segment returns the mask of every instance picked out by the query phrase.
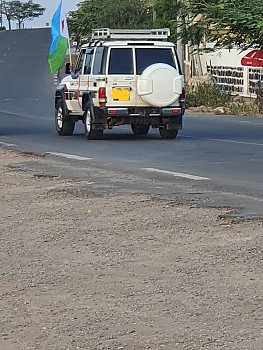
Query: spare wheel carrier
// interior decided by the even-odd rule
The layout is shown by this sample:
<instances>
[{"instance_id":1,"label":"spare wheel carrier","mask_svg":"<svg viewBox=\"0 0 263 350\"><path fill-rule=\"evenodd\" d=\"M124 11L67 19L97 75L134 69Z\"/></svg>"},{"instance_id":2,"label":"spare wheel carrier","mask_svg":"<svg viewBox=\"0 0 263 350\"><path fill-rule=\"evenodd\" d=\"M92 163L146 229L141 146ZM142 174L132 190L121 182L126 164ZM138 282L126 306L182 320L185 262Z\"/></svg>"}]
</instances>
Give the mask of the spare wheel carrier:
<instances>
[{"instance_id":1,"label":"spare wheel carrier","mask_svg":"<svg viewBox=\"0 0 263 350\"><path fill-rule=\"evenodd\" d=\"M137 90L138 94L145 102L151 106L158 107L164 107L168 106L172 104L178 99L182 92L183 85L183 81L182 77L176 69L171 66L167 64L161 63L156 63L146 68L138 79L137 86Z\"/></svg>"}]
</instances>

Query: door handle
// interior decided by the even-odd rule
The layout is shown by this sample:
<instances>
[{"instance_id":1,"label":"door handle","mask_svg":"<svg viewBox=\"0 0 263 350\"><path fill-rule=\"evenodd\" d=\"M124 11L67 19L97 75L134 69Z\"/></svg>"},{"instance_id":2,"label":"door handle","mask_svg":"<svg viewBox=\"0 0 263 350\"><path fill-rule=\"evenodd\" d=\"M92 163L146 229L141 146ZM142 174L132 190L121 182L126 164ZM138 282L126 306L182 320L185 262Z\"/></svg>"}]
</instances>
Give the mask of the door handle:
<instances>
[{"instance_id":1,"label":"door handle","mask_svg":"<svg viewBox=\"0 0 263 350\"><path fill-rule=\"evenodd\" d=\"M134 79L131 77L124 77L125 82L126 81L130 81Z\"/></svg>"}]
</instances>

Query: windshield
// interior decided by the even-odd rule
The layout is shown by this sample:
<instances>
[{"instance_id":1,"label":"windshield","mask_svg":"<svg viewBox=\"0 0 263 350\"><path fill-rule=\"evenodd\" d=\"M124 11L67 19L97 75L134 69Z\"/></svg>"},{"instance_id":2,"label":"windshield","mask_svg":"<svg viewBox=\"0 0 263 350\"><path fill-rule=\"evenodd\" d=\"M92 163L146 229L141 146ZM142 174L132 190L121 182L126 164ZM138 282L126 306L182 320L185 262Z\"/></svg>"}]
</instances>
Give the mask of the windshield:
<instances>
[{"instance_id":1,"label":"windshield","mask_svg":"<svg viewBox=\"0 0 263 350\"><path fill-rule=\"evenodd\" d=\"M136 48L136 74L141 75L146 68L151 65L157 63L164 63L176 68L175 63L173 52L171 48Z\"/></svg>"}]
</instances>

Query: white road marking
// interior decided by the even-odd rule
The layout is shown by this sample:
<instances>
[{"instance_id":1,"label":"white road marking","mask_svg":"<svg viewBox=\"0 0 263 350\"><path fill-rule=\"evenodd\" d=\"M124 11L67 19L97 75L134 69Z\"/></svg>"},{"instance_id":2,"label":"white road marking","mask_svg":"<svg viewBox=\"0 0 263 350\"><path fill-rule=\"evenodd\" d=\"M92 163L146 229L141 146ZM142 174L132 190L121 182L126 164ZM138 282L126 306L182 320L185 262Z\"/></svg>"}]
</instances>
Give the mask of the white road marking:
<instances>
[{"instance_id":1,"label":"white road marking","mask_svg":"<svg viewBox=\"0 0 263 350\"><path fill-rule=\"evenodd\" d=\"M8 114L22 117L32 119L38 119L50 121L51 119L43 117L34 116L26 114L20 114L22 113L15 112L4 110L0 110L0 113Z\"/></svg>"},{"instance_id":2,"label":"white road marking","mask_svg":"<svg viewBox=\"0 0 263 350\"><path fill-rule=\"evenodd\" d=\"M19 113L5 110L0 110L1 113L9 114L14 115L22 115Z\"/></svg>"},{"instance_id":3,"label":"white road marking","mask_svg":"<svg viewBox=\"0 0 263 350\"><path fill-rule=\"evenodd\" d=\"M209 178L205 177L196 176L196 175L182 173L169 171L155 168L142 168L140 169L152 172L156 172L171 175L175 177L179 177L186 178L192 180L198 181L203 180L210 180Z\"/></svg>"},{"instance_id":4,"label":"white road marking","mask_svg":"<svg viewBox=\"0 0 263 350\"><path fill-rule=\"evenodd\" d=\"M46 152L46 154L47 154L63 157L69 159L85 161L94 159L95 158L91 158L83 157L75 155L62 153L54 152Z\"/></svg>"},{"instance_id":5,"label":"white road marking","mask_svg":"<svg viewBox=\"0 0 263 350\"><path fill-rule=\"evenodd\" d=\"M263 144L259 143L246 142L240 141L236 141L220 139L206 138L192 136L180 135L180 137L187 138L198 139L203 140L214 141L221 142L232 143L239 144L250 145L259 146L263 146Z\"/></svg>"},{"instance_id":6,"label":"white road marking","mask_svg":"<svg viewBox=\"0 0 263 350\"><path fill-rule=\"evenodd\" d=\"M15 144L3 142L0 142L1 147L2 146L9 147L14 147L18 145Z\"/></svg>"},{"instance_id":7,"label":"white road marking","mask_svg":"<svg viewBox=\"0 0 263 350\"><path fill-rule=\"evenodd\" d=\"M263 123L256 122L246 121L237 121L240 123L254 124L263 126Z\"/></svg>"},{"instance_id":8,"label":"white road marking","mask_svg":"<svg viewBox=\"0 0 263 350\"><path fill-rule=\"evenodd\" d=\"M233 164L231 165L235 164L240 165L240 160L239 162L237 161L238 162L232 161L220 161L216 162L211 163L215 165L221 164L219 165L224 164ZM253 162L259 162L263 163L263 159L255 159L251 158L246 161Z\"/></svg>"}]
</instances>

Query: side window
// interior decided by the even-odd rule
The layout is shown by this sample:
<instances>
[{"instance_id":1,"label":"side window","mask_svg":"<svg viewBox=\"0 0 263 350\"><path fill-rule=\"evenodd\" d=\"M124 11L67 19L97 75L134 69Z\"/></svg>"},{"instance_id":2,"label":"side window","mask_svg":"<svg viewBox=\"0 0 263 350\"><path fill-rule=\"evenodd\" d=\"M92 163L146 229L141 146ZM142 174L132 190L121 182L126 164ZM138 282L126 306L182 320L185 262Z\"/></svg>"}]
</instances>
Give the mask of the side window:
<instances>
[{"instance_id":1,"label":"side window","mask_svg":"<svg viewBox=\"0 0 263 350\"><path fill-rule=\"evenodd\" d=\"M94 75L103 74L105 74L105 59L107 51L107 48L103 47L99 46L101 47L96 47L95 55L94 60L93 67L93 71L92 71Z\"/></svg>"},{"instance_id":2,"label":"side window","mask_svg":"<svg viewBox=\"0 0 263 350\"><path fill-rule=\"evenodd\" d=\"M75 73L80 72L81 72L83 65L85 57L85 52L86 50L84 49L82 50L81 50L77 59L77 60L74 71Z\"/></svg>"},{"instance_id":3,"label":"side window","mask_svg":"<svg viewBox=\"0 0 263 350\"><path fill-rule=\"evenodd\" d=\"M91 66L93 57L94 49L88 49L86 52L86 57L84 67L84 74L91 74Z\"/></svg>"},{"instance_id":4,"label":"side window","mask_svg":"<svg viewBox=\"0 0 263 350\"><path fill-rule=\"evenodd\" d=\"M134 74L133 63L133 52L131 48L112 48L110 52L108 74L121 74L119 75L128 74Z\"/></svg>"}]
</instances>

